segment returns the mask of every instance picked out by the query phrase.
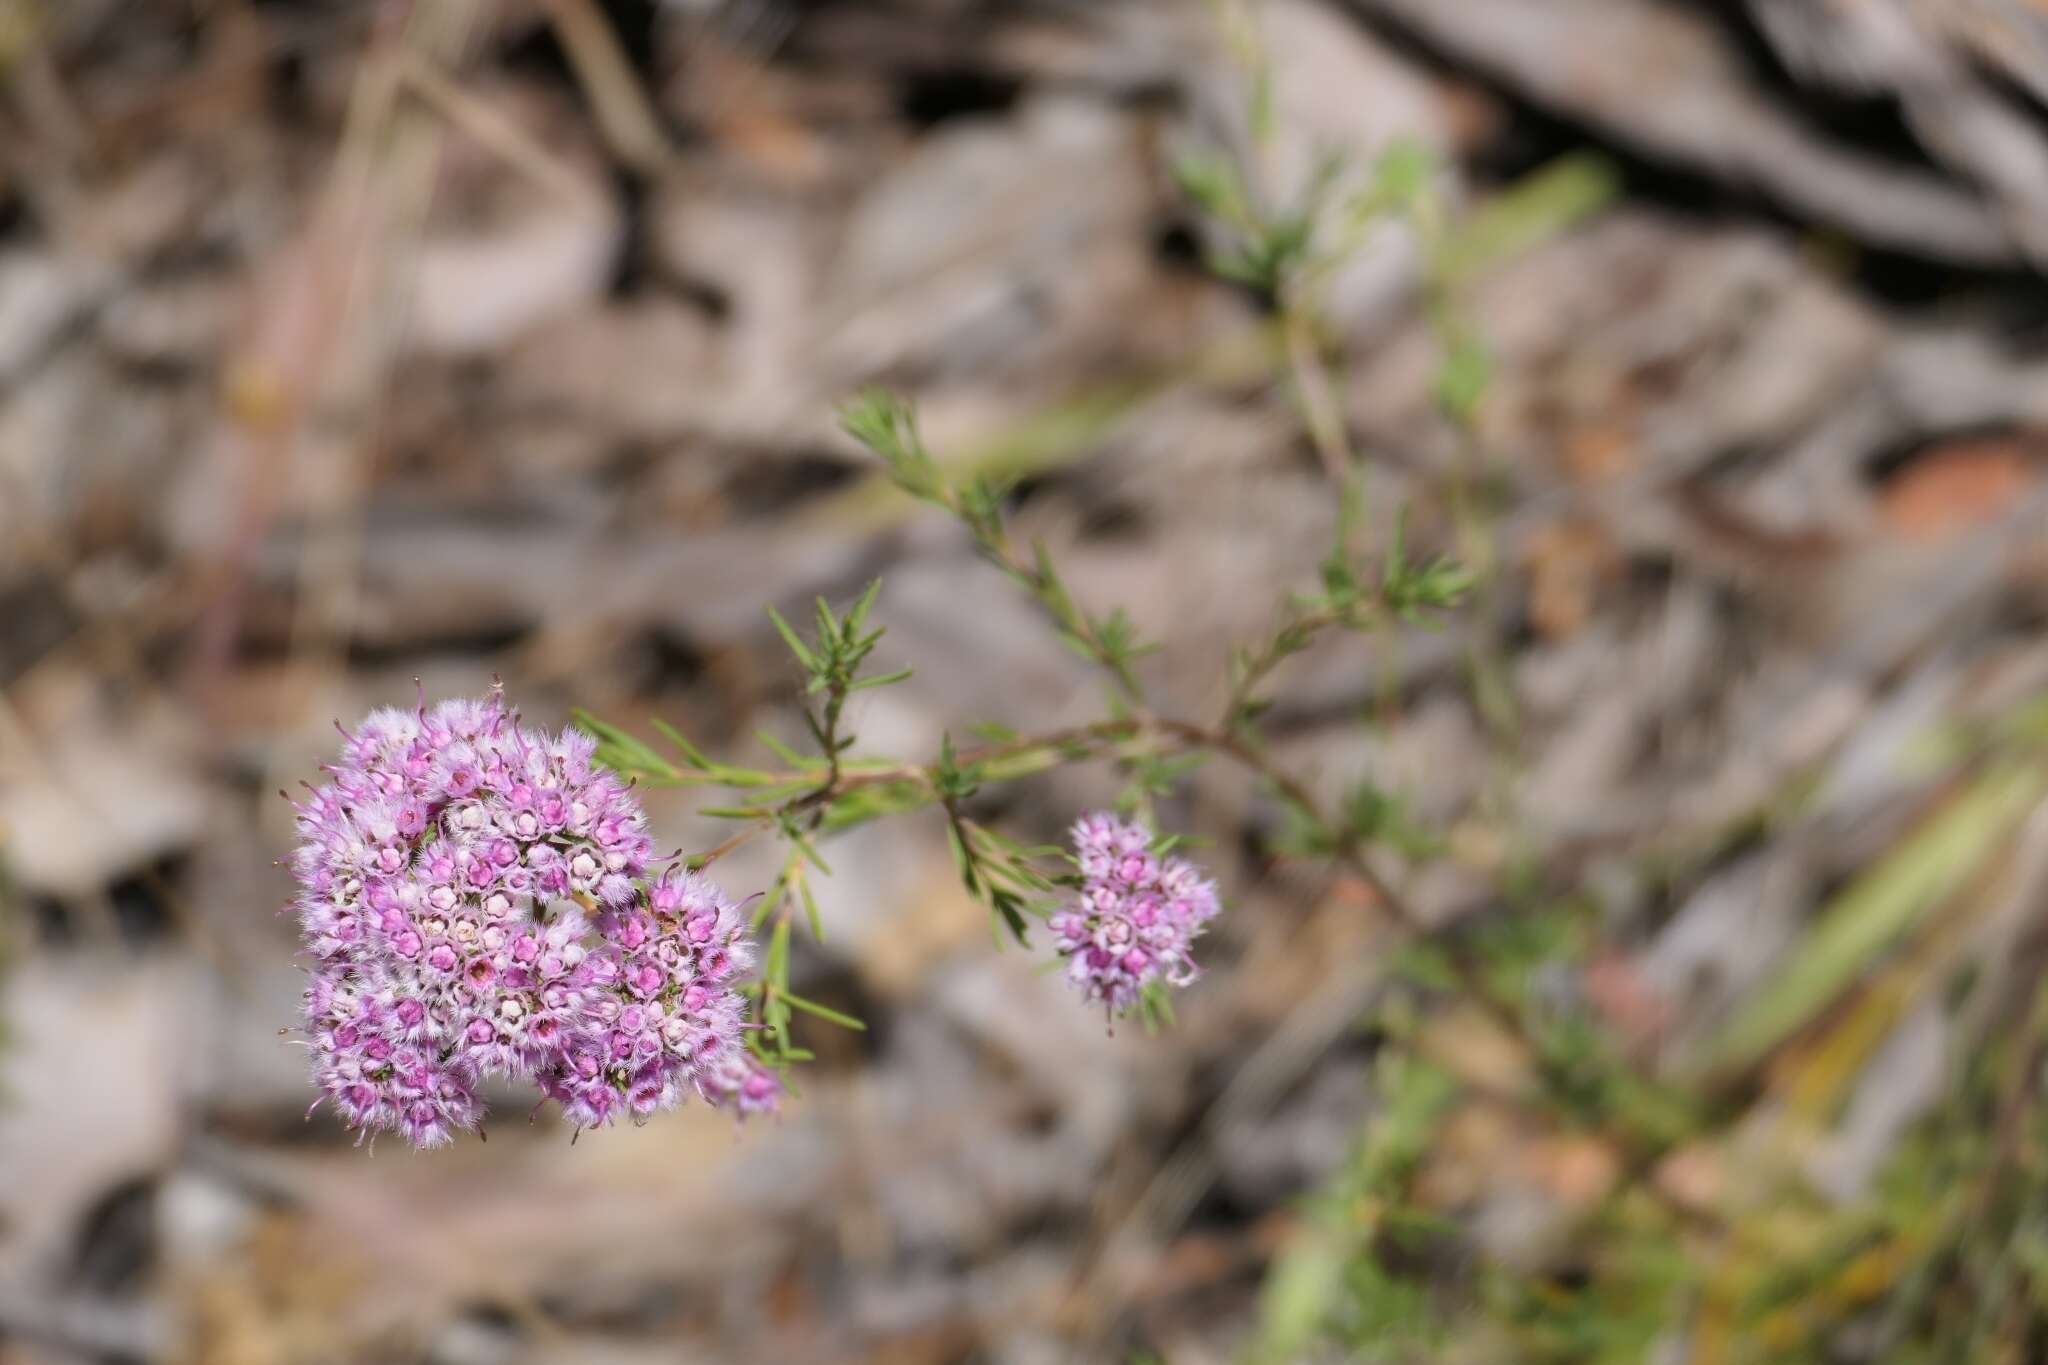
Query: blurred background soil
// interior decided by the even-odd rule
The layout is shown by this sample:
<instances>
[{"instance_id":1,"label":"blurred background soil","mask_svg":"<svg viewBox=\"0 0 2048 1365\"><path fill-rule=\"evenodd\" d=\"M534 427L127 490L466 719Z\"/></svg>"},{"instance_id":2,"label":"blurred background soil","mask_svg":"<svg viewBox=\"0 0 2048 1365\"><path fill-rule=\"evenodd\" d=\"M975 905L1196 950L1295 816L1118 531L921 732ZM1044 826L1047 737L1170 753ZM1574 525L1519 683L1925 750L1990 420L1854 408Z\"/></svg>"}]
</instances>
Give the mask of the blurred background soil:
<instances>
[{"instance_id":1,"label":"blurred background soil","mask_svg":"<svg viewBox=\"0 0 2048 1365\"><path fill-rule=\"evenodd\" d=\"M1172 160L1190 148L1246 149L1247 78L1209 6L1189 0L0 0L0 842L9 951L0 1008L0 1361L1001 1361L1234 1359L1253 1333L1262 1278L1366 1123L1392 934L1360 882L1263 852L1279 814L1240 773L1204 766L1161 816L1200 836L1231 902L1172 1032L1106 1031L1031 954L996 950L931 818L886 821L828 846L824 943L799 946L802 990L871 1024L804 1034L821 1056L783 1120L741 1130L704 1108L580 1140L506 1093L484 1144L362 1151L311 1100L289 1025L298 999L283 800L369 706L505 686L533 721L670 719L716 755L762 762L761 730L797 742L800 678L763 615L883 577L881 667L917 670L857 713L865 752L922 758L978 720L1031 729L1100 715L1101 684L943 518L896 494L833 424L833 404L871 382L909 392L948 458L1016 476L1016 523L1054 546L1083 602L1122 606L1166 648L1142 665L1161 698L1204 716L1222 702L1222 659L1316 574L1337 502L1268 340L1269 302L1203 268L1212 230L1176 188ZM1419 244L1398 224L1371 233L1322 299L1340 416L1365 459L1369 540L1407 503L1415 539L1481 561L1488 586L1442 629L1330 642L1285 665L1268 725L1275 753L1333 799L1362 774L1404 798L1444 852L1388 868L1453 933L1541 904L1570 905L1578 950L1531 987L1659 1076L1728 1046L1748 1060L1743 1123L1657 1175L1684 1198L1737 1209L1759 1143L1822 1201L1853 1201L1945 1092L1969 1019L1943 1003L1955 975L2036 971L2048 854L2048 785L1985 787L1953 750L2048 692L2048 16L2020 0L1681 4L1668 0L1262 0L1273 114L1260 171L1283 197L1327 147L1365 161L1399 140L1429 149L1444 202L1477 214L1558 165L1602 168L1592 210L1487 259L1460 302L1492 364L1469 438L1442 418ZM1536 1268L1618 1176L1610 1147L1469 1097L1438 1138L1420 1189L1484 1256ZM1946 815L1941 869L1835 975L1726 1041L1837 893L1912 878L1894 860ZM1119 785L1098 765L986 796L986 817L1038 841ZM1479 1016L1442 1001L1421 1034L1440 1063L1497 1090L1526 1083ZM649 794L663 847L706 848L722 833L684 793ZM748 847L720 867L741 895L773 877L772 849Z\"/></svg>"}]
</instances>

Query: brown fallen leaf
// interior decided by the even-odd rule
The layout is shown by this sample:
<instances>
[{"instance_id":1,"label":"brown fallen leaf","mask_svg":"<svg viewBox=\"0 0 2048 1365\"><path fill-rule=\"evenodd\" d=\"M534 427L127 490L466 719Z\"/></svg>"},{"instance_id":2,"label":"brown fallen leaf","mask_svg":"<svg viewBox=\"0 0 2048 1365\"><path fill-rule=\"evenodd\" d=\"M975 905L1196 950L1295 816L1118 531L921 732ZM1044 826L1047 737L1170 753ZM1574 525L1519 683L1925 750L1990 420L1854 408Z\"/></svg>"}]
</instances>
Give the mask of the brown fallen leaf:
<instances>
[{"instance_id":1,"label":"brown fallen leaf","mask_svg":"<svg viewBox=\"0 0 2048 1365\"><path fill-rule=\"evenodd\" d=\"M1542 1188L1568 1207L1584 1207L1611 1190L1620 1172L1620 1163L1611 1144L1588 1134L1559 1134L1541 1140L1526 1150L1525 1160L1529 1176Z\"/></svg>"},{"instance_id":2,"label":"brown fallen leaf","mask_svg":"<svg viewBox=\"0 0 2048 1365\"><path fill-rule=\"evenodd\" d=\"M1583 523L1568 522L1545 526L1534 535L1525 554L1529 586L1529 608L1532 622L1544 636L1554 639L1573 635L1590 617L1601 587L1618 573L1621 558L1610 540L1599 529Z\"/></svg>"},{"instance_id":3,"label":"brown fallen leaf","mask_svg":"<svg viewBox=\"0 0 2048 1365\"><path fill-rule=\"evenodd\" d=\"M1879 500L1884 523L1901 536L1920 541L1934 541L1995 519L2038 484L2043 470L2023 440L2003 436L1951 442L1925 453L1884 485Z\"/></svg>"},{"instance_id":4,"label":"brown fallen leaf","mask_svg":"<svg viewBox=\"0 0 2048 1365\"><path fill-rule=\"evenodd\" d=\"M1574 429L1565 434L1562 443L1562 457L1566 470L1575 482L1585 485L1598 485L1612 483L1632 472L1641 461L1637 444L1631 433L1619 424L1600 422Z\"/></svg>"}]
</instances>

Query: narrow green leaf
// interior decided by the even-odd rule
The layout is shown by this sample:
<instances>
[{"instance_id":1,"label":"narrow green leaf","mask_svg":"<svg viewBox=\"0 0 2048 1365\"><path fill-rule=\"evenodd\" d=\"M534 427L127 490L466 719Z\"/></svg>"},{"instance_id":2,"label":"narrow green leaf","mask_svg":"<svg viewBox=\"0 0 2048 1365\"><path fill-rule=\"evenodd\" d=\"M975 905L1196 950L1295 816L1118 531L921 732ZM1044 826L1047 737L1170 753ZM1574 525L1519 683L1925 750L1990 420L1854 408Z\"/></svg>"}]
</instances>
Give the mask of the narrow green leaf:
<instances>
[{"instance_id":1,"label":"narrow green leaf","mask_svg":"<svg viewBox=\"0 0 2048 1365\"><path fill-rule=\"evenodd\" d=\"M612 767L657 773L672 777L679 775L674 767L639 739L621 728L599 719L584 709L576 708L572 713L573 723L612 750L620 762L610 763Z\"/></svg>"},{"instance_id":2,"label":"narrow green leaf","mask_svg":"<svg viewBox=\"0 0 2048 1365\"><path fill-rule=\"evenodd\" d=\"M948 840L959 876L970 895L980 896L981 889L970 855L956 823L949 821L946 827Z\"/></svg>"},{"instance_id":3,"label":"narrow green leaf","mask_svg":"<svg viewBox=\"0 0 2048 1365\"><path fill-rule=\"evenodd\" d=\"M784 990L781 997L794 1008L850 1030L866 1031L867 1025L858 1018Z\"/></svg>"},{"instance_id":4,"label":"narrow green leaf","mask_svg":"<svg viewBox=\"0 0 2048 1365\"><path fill-rule=\"evenodd\" d=\"M793 629L774 606L770 605L767 609L767 613L775 627L787 645L800 661L809 669L816 670L817 666L815 658Z\"/></svg>"},{"instance_id":5,"label":"narrow green leaf","mask_svg":"<svg viewBox=\"0 0 2048 1365\"><path fill-rule=\"evenodd\" d=\"M710 771L715 765L695 747L679 729L659 718L653 718L649 723L681 752L689 765L701 771Z\"/></svg>"},{"instance_id":6,"label":"narrow green leaf","mask_svg":"<svg viewBox=\"0 0 2048 1365\"><path fill-rule=\"evenodd\" d=\"M769 917L777 909L798 864L799 856L794 849L785 858L782 868L768 892L758 898L758 904L752 913L750 927L756 934Z\"/></svg>"},{"instance_id":7,"label":"narrow green leaf","mask_svg":"<svg viewBox=\"0 0 2048 1365\"><path fill-rule=\"evenodd\" d=\"M805 911L809 929L814 939L821 943L825 941L825 932L818 906L807 876L799 874L796 879L797 888Z\"/></svg>"},{"instance_id":8,"label":"narrow green leaf","mask_svg":"<svg viewBox=\"0 0 2048 1365\"><path fill-rule=\"evenodd\" d=\"M1588 153L1568 153L1533 171L1477 208L1452 234L1441 250L1439 270L1454 282L1501 261L1521 255L1594 214L1613 200L1620 190L1619 172L1607 159Z\"/></svg>"},{"instance_id":9,"label":"narrow green leaf","mask_svg":"<svg viewBox=\"0 0 2048 1365\"><path fill-rule=\"evenodd\" d=\"M849 611L846 619L848 632L856 632L864 626L868 614L876 602L883 580L878 577L871 580L860 597Z\"/></svg>"},{"instance_id":10,"label":"narrow green leaf","mask_svg":"<svg viewBox=\"0 0 2048 1365\"><path fill-rule=\"evenodd\" d=\"M914 671L910 668L906 667L887 674L868 677L854 681L846 690L852 692L899 683L911 677Z\"/></svg>"},{"instance_id":11,"label":"narrow green leaf","mask_svg":"<svg viewBox=\"0 0 2048 1365\"><path fill-rule=\"evenodd\" d=\"M804 832L794 827L791 823L785 822L782 833L811 865L827 876L832 875L832 869L817 851L813 843Z\"/></svg>"},{"instance_id":12,"label":"narrow green leaf","mask_svg":"<svg viewBox=\"0 0 2048 1365\"><path fill-rule=\"evenodd\" d=\"M1083 624L1061 579L1046 543L1041 538L1032 542L1034 567L1040 594L1047 607L1067 630L1077 632Z\"/></svg>"},{"instance_id":13,"label":"narrow green leaf","mask_svg":"<svg viewBox=\"0 0 2048 1365\"><path fill-rule=\"evenodd\" d=\"M1477 337L1459 327L1450 334L1436 380L1437 398L1446 415L1461 424L1473 416L1491 380L1494 364L1485 347Z\"/></svg>"},{"instance_id":14,"label":"narrow green leaf","mask_svg":"<svg viewBox=\"0 0 2048 1365\"><path fill-rule=\"evenodd\" d=\"M1022 912L1022 901L1012 892L999 888L993 888L990 893L990 903L993 914L1001 921L995 928L996 943L1001 946L1001 929L1006 927L1020 947L1028 947L1028 924Z\"/></svg>"},{"instance_id":15,"label":"narrow green leaf","mask_svg":"<svg viewBox=\"0 0 2048 1365\"><path fill-rule=\"evenodd\" d=\"M791 766L804 771L816 767L815 760L810 757L799 753L765 730L758 730L755 735L758 739Z\"/></svg>"},{"instance_id":16,"label":"narrow green leaf","mask_svg":"<svg viewBox=\"0 0 2048 1365\"><path fill-rule=\"evenodd\" d=\"M825 598L821 594L814 599L816 616L819 627L819 646L828 656L836 652L842 642L842 634L840 626Z\"/></svg>"},{"instance_id":17,"label":"narrow green leaf","mask_svg":"<svg viewBox=\"0 0 2048 1365\"><path fill-rule=\"evenodd\" d=\"M1393 525L1386 553L1382 579L1383 585L1397 583L1406 571L1406 533L1407 507L1403 505L1396 508Z\"/></svg>"}]
</instances>

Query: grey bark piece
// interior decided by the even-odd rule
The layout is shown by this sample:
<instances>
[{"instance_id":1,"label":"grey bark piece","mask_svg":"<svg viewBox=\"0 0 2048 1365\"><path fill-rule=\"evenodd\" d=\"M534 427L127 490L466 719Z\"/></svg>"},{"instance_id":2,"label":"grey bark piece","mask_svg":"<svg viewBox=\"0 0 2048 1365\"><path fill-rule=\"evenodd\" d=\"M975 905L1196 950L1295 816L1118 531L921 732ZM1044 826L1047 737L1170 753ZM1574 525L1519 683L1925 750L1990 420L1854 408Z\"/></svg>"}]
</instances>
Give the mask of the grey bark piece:
<instances>
[{"instance_id":1,"label":"grey bark piece","mask_svg":"<svg viewBox=\"0 0 2048 1365\"><path fill-rule=\"evenodd\" d=\"M1758 188L1783 204L1874 243L1970 265L2012 264L2022 259L2018 240L1997 212L1976 196L1927 174L1896 169L1872 157L1829 143L1765 98L1707 23L1682 9L1645 0L1395 0L1351 0L1366 12L1393 21L1541 103L1649 155L1740 185Z\"/></svg>"}]
</instances>

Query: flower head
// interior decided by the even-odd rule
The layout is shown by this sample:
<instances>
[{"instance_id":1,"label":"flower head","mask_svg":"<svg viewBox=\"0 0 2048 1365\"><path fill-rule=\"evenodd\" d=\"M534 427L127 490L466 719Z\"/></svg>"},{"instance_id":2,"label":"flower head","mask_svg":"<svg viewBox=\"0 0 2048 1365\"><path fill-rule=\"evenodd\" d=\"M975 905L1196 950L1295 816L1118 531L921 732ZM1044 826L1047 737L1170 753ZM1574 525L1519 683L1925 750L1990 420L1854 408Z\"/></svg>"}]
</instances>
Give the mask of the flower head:
<instances>
[{"instance_id":1,"label":"flower head","mask_svg":"<svg viewBox=\"0 0 2048 1365\"><path fill-rule=\"evenodd\" d=\"M1102 1002L1111 1012L1126 1012L1149 984L1186 985L1198 974L1191 946L1220 908L1216 888L1196 866L1177 857L1153 854L1151 833L1142 823L1099 812L1085 816L1073 827L1074 856L1084 883L1074 903L1051 918L1059 952L1067 961L1067 976L1090 1002Z\"/></svg>"},{"instance_id":2,"label":"flower head","mask_svg":"<svg viewBox=\"0 0 2048 1365\"><path fill-rule=\"evenodd\" d=\"M565 1040L558 1064L540 1074L542 1090L579 1123L600 1123L622 1111L637 1117L677 1106L689 1090L746 1114L773 1104L748 1104L749 1095L715 1081L729 1072L733 1058L749 1058L741 1037L746 1009L737 987L754 960L742 910L708 878L671 867L654 880L632 909L609 913L602 922L605 949L593 968L582 1018Z\"/></svg>"},{"instance_id":3,"label":"flower head","mask_svg":"<svg viewBox=\"0 0 2048 1365\"><path fill-rule=\"evenodd\" d=\"M743 1054L738 979L753 962L742 916L708 879L671 870L643 885L654 850L636 794L594 761L594 740L574 730L553 736L520 725L495 691L483 699L373 712L349 733L329 781L298 804L297 907L313 968L304 1003L316 1087L353 1129L398 1131L416 1146L440 1146L484 1116L475 1088L487 1076L531 1077L581 1125L672 1107L688 1087L745 1111L747 1104L705 1080L726 1053Z\"/></svg>"}]
</instances>

